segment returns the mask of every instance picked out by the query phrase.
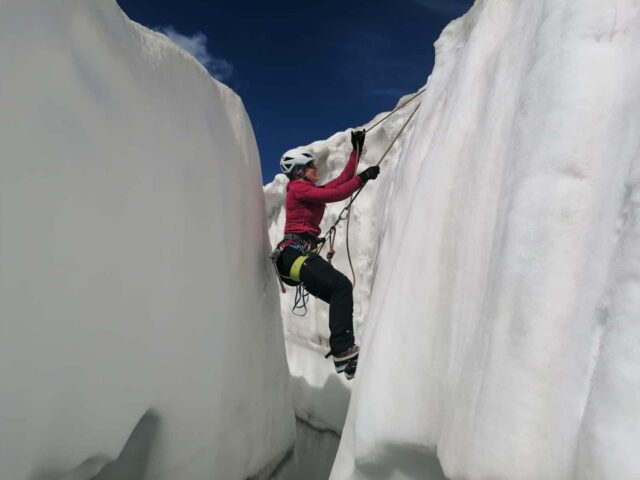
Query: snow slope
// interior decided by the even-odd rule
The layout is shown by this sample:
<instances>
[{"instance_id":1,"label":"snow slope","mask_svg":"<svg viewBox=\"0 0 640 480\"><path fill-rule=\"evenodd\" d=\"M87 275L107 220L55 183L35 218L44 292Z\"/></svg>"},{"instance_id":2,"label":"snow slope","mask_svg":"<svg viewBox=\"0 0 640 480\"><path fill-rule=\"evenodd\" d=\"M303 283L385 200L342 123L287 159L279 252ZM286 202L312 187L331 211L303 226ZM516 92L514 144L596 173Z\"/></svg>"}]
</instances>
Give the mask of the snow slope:
<instances>
[{"instance_id":1,"label":"snow slope","mask_svg":"<svg viewBox=\"0 0 640 480\"><path fill-rule=\"evenodd\" d=\"M362 336L363 353L332 479L415 478L470 480L630 480L640 478L640 331L640 63L640 0L522 0L478 0L470 12L447 27L436 45L437 59L414 129L400 145L405 167L383 173L394 186L390 191L370 304Z\"/></svg>"},{"instance_id":2,"label":"snow slope","mask_svg":"<svg viewBox=\"0 0 640 480\"><path fill-rule=\"evenodd\" d=\"M240 98L212 78L193 58L164 37L129 21L112 0L0 0L0 7L0 331L0 479L57 479L93 454L116 456L144 411L153 407L160 418L160 433L152 452L150 478L160 479L248 478L284 456L294 441L295 425L289 398L288 379L275 281L268 262L268 243L257 151L253 133Z\"/></svg>"}]
</instances>

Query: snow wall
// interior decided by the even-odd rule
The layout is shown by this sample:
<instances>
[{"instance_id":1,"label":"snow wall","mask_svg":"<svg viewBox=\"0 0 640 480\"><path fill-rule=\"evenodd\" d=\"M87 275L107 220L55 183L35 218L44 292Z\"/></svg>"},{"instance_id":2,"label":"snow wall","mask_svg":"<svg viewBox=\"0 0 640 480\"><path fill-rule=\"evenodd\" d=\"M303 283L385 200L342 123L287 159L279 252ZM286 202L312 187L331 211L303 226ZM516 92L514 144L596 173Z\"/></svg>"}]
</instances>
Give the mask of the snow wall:
<instances>
[{"instance_id":1,"label":"snow wall","mask_svg":"<svg viewBox=\"0 0 640 480\"><path fill-rule=\"evenodd\" d=\"M355 292L357 333L363 350L332 479L581 480L628 480L640 478L640 374L640 129L640 56L640 2L636 0L539 1L478 0L469 13L448 26L436 45L437 59L413 127L403 138L366 197L357 200L366 213L351 234L360 283ZM304 344L308 352L327 341L326 319L318 302L310 319L284 318L288 346ZM288 358L293 373L317 384L327 366L299 355ZM267 209L276 205L272 189L282 178L267 187ZM376 155L365 150L364 162L376 162ZM269 210L272 234L277 210ZM326 180L339 170L329 166ZM380 148L368 138L368 148ZM337 268L349 271L343 260Z\"/></svg>"},{"instance_id":2,"label":"snow wall","mask_svg":"<svg viewBox=\"0 0 640 480\"><path fill-rule=\"evenodd\" d=\"M143 413L152 407L160 418L160 431L153 446L148 479L243 479L256 474L284 456L294 443L295 427L275 280L268 258L269 250L258 156L254 135L240 98L212 78L195 60L164 37L129 21L113 0L0 0L0 307L0 479L56 480L94 453L115 458Z\"/></svg>"}]
</instances>

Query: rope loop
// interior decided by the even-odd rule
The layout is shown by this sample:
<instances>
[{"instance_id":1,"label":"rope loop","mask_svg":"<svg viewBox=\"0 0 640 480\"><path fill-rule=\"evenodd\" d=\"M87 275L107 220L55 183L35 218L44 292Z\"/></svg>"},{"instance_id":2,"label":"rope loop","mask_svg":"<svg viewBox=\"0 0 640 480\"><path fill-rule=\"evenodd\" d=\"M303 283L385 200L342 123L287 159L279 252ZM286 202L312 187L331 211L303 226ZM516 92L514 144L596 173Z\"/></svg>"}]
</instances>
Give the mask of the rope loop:
<instances>
[{"instance_id":1,"label":"rope loop","mask_svg":"<svg viewBox=\"0 0 640 480\"><path fill-rule=\"evenodd\" d=\"M296 291L294 305L292 309L292 313L297 316L303 317L306 316L308 310L307 305L310 295L301 282L296 288ZM298 310L303 310L303 313L297 313Z\"/></svg>"}]
</instances>

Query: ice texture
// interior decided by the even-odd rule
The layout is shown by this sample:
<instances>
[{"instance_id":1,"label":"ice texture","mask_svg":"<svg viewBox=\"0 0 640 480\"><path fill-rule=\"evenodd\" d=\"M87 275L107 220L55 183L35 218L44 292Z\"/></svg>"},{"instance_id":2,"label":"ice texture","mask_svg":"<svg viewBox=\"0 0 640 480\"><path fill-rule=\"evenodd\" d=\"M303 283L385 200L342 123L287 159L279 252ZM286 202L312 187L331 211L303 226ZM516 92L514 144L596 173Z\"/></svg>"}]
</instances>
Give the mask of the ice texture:
<instances>
[{"instance_id":1,"label":"ice texture","mask_svg":"<svg viewBox=\"0 0 640 480\"><path fill-rule=\"evenodd\" d=\"M437 60L414 125L391 152L378 180L370 184L355 204L350 238L358 283L354 292L356 332L363 349L354 388L332 479L579 480L633 480L640 477L640 368L640 125L640 56L640 1L524 1L478 0L468 14L447 26L436 45ZM321 353L328 339L327 307L315 300L306 320L288 314L293 299L285 297L282 307L297 414L338 425L343 416L329 413L326 402L316 405L307 399L336 389ZM305 147L320 156L321 181L337 175L349 151L347 131ZM285 179L279 175L265 190L272 242L282 234ZM368 135L363 163L372 164L411 110L411 106L383 125L384 138ZM338 238L337 268L348 273L343 229ZM332 224L344 203L327 208L323 232Z\"/></svg>"},{"instance_id":2,"label":"ice texture","mask_svg":"<svg viewBox=\"0 0 640 480\"><path fill-rule=\"evenodd\" d=\"M268 260L268 240L257 150L254 135L240 98L227 87L211 78L196 60L165 37L129 21L113 0L2 0L0 8L0 312L0 479L45 480L61 478L88 458L115 459L143 413L152 407L161 420L158 440L151 453L150 479L247 479L284 456L294 443L295 428L275 278Z\"/></svg>"},{"instance_id":3,"label":"ice texture","mask_svg":"<svg viewBox=\"0 0 640 480\"><path fill-rule=\"evenodd\" d=\"M331 476L332 480L384 478L388 479L523 480L632 480L640 478L640 327L640 55L640 1L631 0L540 1L478 0L468 14L448 25L436 45L437 59L412 133L403 138L400 148L402 167L383 170L379 180L393 184L380 212L380 244L369 306L361 337L362 352L340 448Z\"/></svg>"}]
</instances>

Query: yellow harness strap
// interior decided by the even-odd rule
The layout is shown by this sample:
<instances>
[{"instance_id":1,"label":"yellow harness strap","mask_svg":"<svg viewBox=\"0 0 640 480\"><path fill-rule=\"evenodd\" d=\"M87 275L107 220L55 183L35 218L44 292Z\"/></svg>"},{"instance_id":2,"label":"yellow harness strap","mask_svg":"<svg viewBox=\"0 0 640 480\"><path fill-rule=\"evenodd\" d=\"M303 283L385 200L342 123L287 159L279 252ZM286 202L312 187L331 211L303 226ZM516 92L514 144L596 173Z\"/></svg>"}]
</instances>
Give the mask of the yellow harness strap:
<instances>
[{"instance_id":1,"label":"yellow harness strap","mask_svg":"<svg viewBox=\"0 0 640 480\"><path fill-rule=\"evenodd\" d=\"M297 258L293 263L290 271L289 278L294 281L300 282L300 272L301 268L304 263L309 257L309 255L304 255Z\"/></svg>"}]
</instances>

